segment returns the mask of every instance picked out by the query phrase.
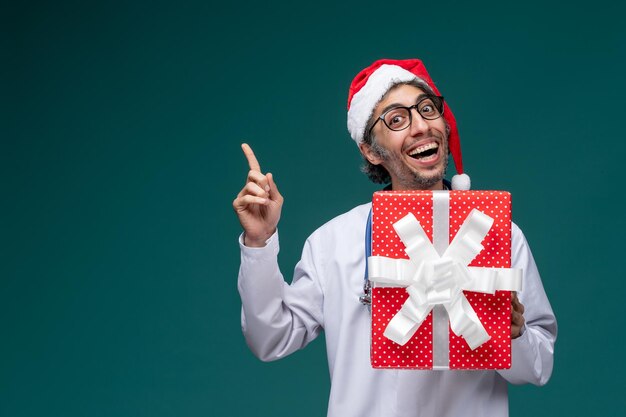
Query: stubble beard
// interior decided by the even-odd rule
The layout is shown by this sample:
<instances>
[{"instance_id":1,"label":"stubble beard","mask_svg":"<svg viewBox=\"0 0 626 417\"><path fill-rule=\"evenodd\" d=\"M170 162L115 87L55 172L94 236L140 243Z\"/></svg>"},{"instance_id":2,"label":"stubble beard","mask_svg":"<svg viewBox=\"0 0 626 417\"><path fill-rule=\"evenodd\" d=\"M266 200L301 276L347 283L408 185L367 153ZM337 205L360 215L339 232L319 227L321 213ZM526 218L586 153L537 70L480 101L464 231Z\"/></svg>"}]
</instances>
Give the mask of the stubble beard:
<instances>
[{"instance_id":1,"label":"stubble beard","mask_svg":"<svg viewBox=\"0 0 626 417\"><path fill-rule=\"evenodd\" d=\"M444 179L447 170L449 154L448 153L447 140L440 145L444 147L443 152L443 167L431 176L425 176L410 169L397 155L393 154L373 140L370 148L384 161L383 166L390 167L394 170L392 177L395 176L399 186L404 189L425 190L429 189ZM392 172L387 167L391 176Z\"/></svg>"}]
</instances>

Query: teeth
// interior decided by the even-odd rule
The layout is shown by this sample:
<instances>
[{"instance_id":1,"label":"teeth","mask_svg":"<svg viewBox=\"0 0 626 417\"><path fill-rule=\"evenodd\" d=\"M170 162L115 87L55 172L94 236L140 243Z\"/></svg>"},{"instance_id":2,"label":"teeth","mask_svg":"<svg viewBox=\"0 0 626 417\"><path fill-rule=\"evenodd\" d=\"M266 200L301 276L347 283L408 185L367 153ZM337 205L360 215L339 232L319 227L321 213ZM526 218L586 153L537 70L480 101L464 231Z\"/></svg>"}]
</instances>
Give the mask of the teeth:
<instances>
[{"instance_id":1,"label":"teeth","mask_svg":"<svg viewBox=\"0 0 626 417\"><path fill-rule=\"evenodd\" d=\"M433 142L431 142L431 143L423 145L415 149L408 154L412 156L426 151L432 149L434 149L438 148L438 144Z\"/></svg>"}]
</instances>

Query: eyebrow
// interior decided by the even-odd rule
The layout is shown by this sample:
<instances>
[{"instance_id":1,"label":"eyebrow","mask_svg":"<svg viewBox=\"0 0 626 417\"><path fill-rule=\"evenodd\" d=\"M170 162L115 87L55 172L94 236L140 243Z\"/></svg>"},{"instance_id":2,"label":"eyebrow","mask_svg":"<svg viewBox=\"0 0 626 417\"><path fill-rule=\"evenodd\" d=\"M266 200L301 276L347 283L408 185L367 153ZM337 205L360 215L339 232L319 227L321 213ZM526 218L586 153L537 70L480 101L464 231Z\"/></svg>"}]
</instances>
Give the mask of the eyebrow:
<instances>
[{"instance_id":1,"label":"eyebrow","mask_svg":"<svg viewBox=\"0 0 626 417\"><path fill-rule=\"evenodd\" d=\"M399 107L409 107L399 103L392 103L384 107L380 114L381 116L391 109ZM423 93L423 94L418 95L415 101L415 104L419 103L422 99L431 97L431 95Z\"/></svg>"}]
</instances>

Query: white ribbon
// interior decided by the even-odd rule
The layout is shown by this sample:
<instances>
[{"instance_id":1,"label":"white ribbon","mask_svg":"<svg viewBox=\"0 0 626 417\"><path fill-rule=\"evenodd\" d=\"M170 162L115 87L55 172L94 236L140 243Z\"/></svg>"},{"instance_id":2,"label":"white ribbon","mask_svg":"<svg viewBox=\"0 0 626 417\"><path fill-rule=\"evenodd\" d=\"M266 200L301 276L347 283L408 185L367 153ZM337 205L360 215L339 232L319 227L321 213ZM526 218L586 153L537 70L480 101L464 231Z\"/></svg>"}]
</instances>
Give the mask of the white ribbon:
<instances>
[{"instance_id":1,"label":"white ribbon","mask_svg":"<svg viewBox=\"0 0 626 417\"><path fill-rule=\"evenodd\" d=\"M405 251L410 259L395 259L379 256L368 257L369 280L374 283L389 286L406 286L409 297L399 311L392 319L385 330L384 336L401 345L406 344L414 334L435 305L443 305L449 316L451 329L456 335L464 338L472 351L487 341L490 337L463 293L463 290L494 294L496 290L519 291L522 286L522 270L509 268L487 268L467 266L484 248L481 243L492 226L494 219L476 209L473 209L444 253L440 256L414 215L410 213L392 225L405 246Z\"/></svg>"}]
</instances>

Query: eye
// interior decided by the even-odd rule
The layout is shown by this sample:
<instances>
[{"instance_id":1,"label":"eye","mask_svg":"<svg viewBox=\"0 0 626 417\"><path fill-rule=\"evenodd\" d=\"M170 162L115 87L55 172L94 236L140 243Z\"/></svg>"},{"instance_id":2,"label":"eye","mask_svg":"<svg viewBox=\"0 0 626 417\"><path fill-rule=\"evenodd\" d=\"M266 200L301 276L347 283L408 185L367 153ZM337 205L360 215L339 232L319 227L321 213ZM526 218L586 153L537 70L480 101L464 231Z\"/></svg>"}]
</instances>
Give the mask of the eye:
<instances>
[{"instance_id":1,"label":"eye","mask_svg":"<svg viewBox=\"0 0 626 417\"><path fill-rule=\"evenodd\" d=\"M422 116L427 117L434 117L439 115L439 112L437 108L431 99L427 99L423 101L422 101L419 106L419 112Z\"/></svg>"},{"instance_id":2,"label":"eye","mask_svg":"<svg viewBox=\"0 0 626 417\"><path fill-rule=\"evenodd\" d=\"M393 109L386 113L384 117L385 122L389 128L394 129L402 128L406 123L408 119L408 115L406 109L402 108L396 108L398 109Z\"/></svg>"}]
</instances>

